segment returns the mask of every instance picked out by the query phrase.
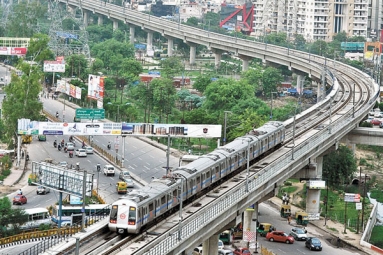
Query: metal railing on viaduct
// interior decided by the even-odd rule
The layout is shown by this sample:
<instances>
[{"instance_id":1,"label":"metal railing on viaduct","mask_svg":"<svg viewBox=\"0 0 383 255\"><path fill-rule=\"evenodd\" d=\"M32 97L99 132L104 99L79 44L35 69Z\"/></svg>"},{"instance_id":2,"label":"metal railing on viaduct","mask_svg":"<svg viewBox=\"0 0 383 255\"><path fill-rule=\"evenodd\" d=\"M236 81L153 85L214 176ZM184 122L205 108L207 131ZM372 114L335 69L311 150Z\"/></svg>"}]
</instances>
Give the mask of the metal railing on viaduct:
<instances>
[{"instance_id":1,"label":"metal railing on viaduct","mask_svg":"<svg viewBox=\"0 0 383 255\"><path fill-rule=\"evenodd\" d=\"M358 70L335 61L331 72L327 72L328 81L337 87L337 71L343 70L342 76L346 72L357 83L368 84L372 96L352 113L343 108L343 112L335 113L336 117L331 122L331 133L328 128L308 130L304 137L295 142L294 151L288 151L277 160L256 173L252 173L247 192L245 182L238 185L223 196L206 206L197 214L191 215L182 222L181 239L178 238L178 227L169 229L167 234L161 235L148 245L129 254L144 254L148 255L171 254L178 254L195 244L190 240L199 240L203 237L208 237L214 235L216 229L220 229L228 222L244 211L251 204L260 200L285 180L306 165L309 159L319 156L357 126L360 121L368 114L369 110L373 107L379 91L379 87L372 78ZM234 52L241 58L259 58L265 61L287 66L294 71L306 73L310 76L320 79L326 60L322 57L281 47L255 42L249 40L239 39L194 28L163 19L127 9L101 1L83 0L79 1L71 0L58 0L68 5L81 7L85 11L92 12L116 20L121 20L133 26L138 26L143 28L147 31L159 32L163 36L167 38L179 38L188 43L205 45L213 50ZM330 100L339 91L334 91L324 98L322 103ZM300 115L310 114L308 110Z\"/></svg>"}]
</instances>

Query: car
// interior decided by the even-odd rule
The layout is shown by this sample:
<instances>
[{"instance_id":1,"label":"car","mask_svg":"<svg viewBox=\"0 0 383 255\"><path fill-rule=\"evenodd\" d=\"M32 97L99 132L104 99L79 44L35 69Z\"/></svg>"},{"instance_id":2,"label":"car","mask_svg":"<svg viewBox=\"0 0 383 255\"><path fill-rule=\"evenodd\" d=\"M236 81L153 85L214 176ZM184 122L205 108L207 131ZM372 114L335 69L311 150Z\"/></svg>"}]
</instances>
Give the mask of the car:
<instances>
[{"instance_id":1,"label":"car","mask_svg":"<svg viewBox=\"0 0 383 255\"><path fill-rule=\"evenodd\" d=\"M103 171L104 175L108 176L109 175L115 176L115 171L114 166L110 165L105 165L103 169Z\"/></svg>"},{"instance_id":2,"label":"car","mask_svg":"<svg viewBox=\"0 0 383 255\"><path fill-rule=\"evenodd\" d=\"M46 141L46 135L38 135L38 141Z\"/></svg>"},{"instance_id":3,"label":"car","mask_svg":"<svg viewBox=\"0 0 383 255\"><path fill-rule=\"evenodd\" d=\"M314 237L310 237L306 239L305 245L306 247L311 250L316 250L321 251L322 249L321 241L318 238Z\"/></svg>"},{"instance_id":4,"label":"car","mask_svg":"<svg viewBox=\"0 0 383 255\"><path fill-rule=\"evenodd\" d=\"M234 255L233 251L225 249L219 249L218 251L218 255Z\"/></svg>"},{"instance_id":5,"label":"car","mask_svg":"<svg viewBox=\"0 0 383 255\"><path fill-rule=\"evenodd\" d=\"M233 252L234 255L238 255L251 254L251 253L248 248L236 248Z\"/></svg>"},{"instance_id":6,"label":"car","mask_svg":"<svg viewBox=\"0 0 383 255\"><path fill-rule=\"evenodd\" d=\"M87 146L83 149L85 149L87 154L93 154L93 148L91 146Z\"/></svg>"},{"instance_id":7,"label":"car","mask_svg":"<svg viewBox=\"0 0 383 255\"><path fill-rule=\"evenodd\" d=\"M27 202L27 198L23 195L16 195L13 199L13 205L18 204L20 205L28 203Z\"/></svg>"},{"instance_id":8,"label":"car","mask_svg":"<svg viewBox=\"0 0 383 255\"><path fill-rule=\"evenodd\" d=\"M382 121L379 125L379 128L383 128L383 123Z\"/></svg>"},{"instance_id":9,"label":"car","mask_svg":"<svg viewBox=\"0 0 383 255\"><path fill-rule=\"evenodd\" d=\"M75 155L78 157L87 157L87 155L86 150L81 148L82 149L76 149L75 151Z\"/></svg>"},{"instance_id":10,"label":"car","mask_svg":"<svg viewBox=\"0 0 383 255\"><path fill-rule=\"evenodd\" d=\"M74 145L72 142L67 142L65 145L67 149L67 151L74 151L75 150Z\"/></svg>"},{"instance_id":11,"label":"car","mask_svg":"<svg viewBox=\"0 0 383 255\"><path fill-rule=\"evenodd\" d=\"M291 235L295 240L300 241L305 241L307 238L307 231L301 228L293 228L289 235Z\"/></svg>"},{"instance_id":12,"label":"car","mask_svg":"<svg viewBox=\"0 0 383 255\"><path fill-rule=\"evenodd\" d=\"M131 178L127 178L123 181L125 181L127 185L127 188L133 188L134 186L134 182Z\"/></svg>"},{"instance_id":13,"label":"car","mask_svg":"<svg viewBox=\"0 0 383 255\"><path fill-rule=\"evenodd\" d=\"M202 247L201 246L199 247L194 248L193 253L192 251L192 255L202 255Z\"/></svg>"},{"instance_id":14,"label":"car","mask_svg":"<svg viewBox=\"0 0 383 255\"><path fill-rule=\"evenodd\" d=\"M382 124L382 120L375 118L373 119L372 119L370 123L373 125L380 125L381 122Z\"/></svg>"},{"instance_id":15,"label":"car","mask_svg":"<svg viewBox=\"0 0 383 255\"><path fill-rule=\"evenodd\" d=\"M119 175L119 179L123 181L127 178L131 178L129 171L121 171Z\"/></svg>"},{"instance_id":16,"label":"car","mask_svg":"<svg viewBox=\"0 0 383 255\"><path fill-rule=\"evenodd\" d=\"M64 168L68 168L68 163L66 161L62 161L58 163L58 165Z\"/></svg>"},{"instance_id":17,"label":"car","mask_svg":"<svg viewBox=\"0 0 383 255\"><path fill-rule=\"evenodd\" d=\"M44 195L48 193L50 193L50 189L46 187L42 186L38 186L36 192L37 195L41 194L45 194Z\"/></svg>"},{"instance_id":18,"label":"car","mask_svg":"<svg viewBox=\"0 0 383 255\"><path fill-rule=\"evenodd\" d=\"M223 241L219 240L218 241L218 249L224 249L224 245Z\"/></svg>"},{"instance_id":19,"label":"car","mask_svg":"<svg viewBox=\"0 0 383 255\"><path fill-rule=\"evenodd\" d=\"M271 242L277 241L278 242L283 242L289 244L295 243L294 242L294 238L290 235L289 235L282 231L271 231L273 232L268 232L266 235L266 240L270 241Z\"/></svg>"}]
</instances>

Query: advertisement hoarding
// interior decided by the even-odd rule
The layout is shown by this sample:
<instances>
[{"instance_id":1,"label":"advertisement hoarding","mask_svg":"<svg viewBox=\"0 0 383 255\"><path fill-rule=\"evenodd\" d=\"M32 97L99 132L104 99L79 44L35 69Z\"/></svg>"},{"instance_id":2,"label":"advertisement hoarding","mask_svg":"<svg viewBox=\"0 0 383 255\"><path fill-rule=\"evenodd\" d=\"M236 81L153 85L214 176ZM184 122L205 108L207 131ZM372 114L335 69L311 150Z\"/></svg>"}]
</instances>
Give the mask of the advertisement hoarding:
<instances>
[{"instance_id":1,"label":"advertisement hoarding","mask_svg":"<svg viewBox=\"0 0 383 255\"><path fill-rule=\"evenodd\" d=\"M0 55L9 55L22 56L26 55L27 51L27 48L23 47L0 47Z\"/></svg>"},{"instance_id":2,"label":"advertisement hoarding","mask_svg":"<svg viewBox=\"0 0 383 255\"><path fill-rule=\"evenodd\" d=\"M46 72L65 72L65 63L63 63L60 61L44 61L43 71Z\"/></svg>"},{"instance_id":3,"label":"advertisement hoarding","mask_svg":"<svg viewBox=\"0 0 383 255\"><path fill-rule=\"evenodd\" d=\"M88 98L94 99L96 100L100 99L103 100L104 94L104 77L102 77L95 75L90 74L88 78Z\"/></svg>"}]
</instances>

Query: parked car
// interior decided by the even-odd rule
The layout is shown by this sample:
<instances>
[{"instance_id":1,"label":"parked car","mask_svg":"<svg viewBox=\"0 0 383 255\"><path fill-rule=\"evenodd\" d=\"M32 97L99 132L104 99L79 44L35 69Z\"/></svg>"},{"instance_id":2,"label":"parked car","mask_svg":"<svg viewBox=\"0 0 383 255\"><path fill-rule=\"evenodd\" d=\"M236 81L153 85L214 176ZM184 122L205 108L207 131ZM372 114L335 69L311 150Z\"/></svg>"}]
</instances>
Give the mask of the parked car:
<instances>
[{"instance_id":1,"label":"parked car","mask_svg":"<svg viewBox=\"0 0 383 255\"><path fill-rule=\"evenodd\" d=\"M218 249L224 249L224 245L223 241L219 240L218 241Z\"/></svg>"},{"instance_id":2,"label":"parked car","mask_svg":"<svg viewBox=\"0 0 383 255\"><path fill-rule=\"evenodd\" d=\"M379 125L380 128L383 128L383 123L382 121Z\"/></svg>"},{"instance_id":3,"label":"parked car","mask_svg":"<svg viewBox=\"0 0 383 255\"><path fill-rule=\"evenodd\" d=\"M115 171L114 166L110 165L105 165L103 169L103 171L104 175L108 176L109 175L115 176Z\"/></svg>"},{"instance_id":4,"label":"parked car","mask_svg":"<svg viewBox=\"0 0 383 255\"><path fill-rule=\"evenodd\" d=\"M50 189L46 187L42 186L38 186L36 192L37 195L41 194L45 194L44 195L48 193L50 193Z\"/></svg>"},{"instance_id":5,"label":"parked car","mask_svg":"<svg viewBox=\"0 0 383 255\"><path fill-rule=\"evenodd\" d=\"M127 178L123 181L127 184L127 188L133 188L134 186L134 182L131 178Z\"/></svg>"},{"instance_id":6,"label":"parked car","mask_svg":"<svg viewBox=\"0 0 383 255\"><path fill-rule=\"evenodd\" d=\"M68 163L66 161L62 161L58 163L58 165L64 168L67 168L68 167Z\"/></svg>"},{"instance_id":7,"label":"parked car","mask_svg":"<svg viewBox=\"0 0 383 255\"><path fill-rule=\"evenodd\" d=\"M198 247L194 248L194 249L192 253L192 255L202 255L202 247Z\"/></svg>"},{"instance_id":8,"label":"parked car","mask_svg":"<svg viewBox=\"0 0 383 255\"><path fill-rule=\"evenodd\" d=\"M373 119L372 119L370 123L373 125L380 125L382 122L382 120L375 118Z\"/></svg>"},{"instance_id":9,"label":"parked car","mask_svg":"<svg viewBox=\"0 0 383 255\"><path fill-rule=\"evenodd\" d=\"M74 151L74 144L72 142L68 142L64 145L67 147L67 151Z\"/></svg>"},{"instance_id":10,"label":"parked car","mask_svg":"<svg viewBox=\"0 0 383 255\"><path fill-rule=\"evenodd\" d=\"M234 255L242 255L247 254L245 255L250 254L251 254L251 253L248 248L236 248L233 252Z\"/></svg>"},{"instance_id":11,"label":"parked car","mask_svg":"<svg viewBox=\"0 0 383 255\"><path fill-rule=\"evenodd\" d=\"M278 242L284 242L290 244L294 243L294 238L290 235L289 235L282 231L273 231L266 234L266 239L271 242L277 241Z\"/></svg>"},{"instance_id":12,"label":"parked car","mask_svg":"<svg viewBox=\"0 0 383 255\"><path fill-rule=\"evenodd\" d=\"M121 171L119 175L119 179L124 181L126 178L131 178L130 173L127 171Z\"/></svg>"},{"instance_id":13,"label":"parked car","mask_svg":"<svg viewBox=\"0 0 383 255\"><path fill-rule=\"evenodd\" d=\"M23 195L16 195L13 199L13 205L18 204L20 205L28 203L27 202L27 198Z\"/></svg>"},{"instance_id":14,"label":"parked car","mask_svg":"<svg viewBox=\"0 0 383 255\"><path fill-rule=\"evenodd\" d=\"M307 239L307 231L301 228L293 228L289 235L293 236L294 239L298 241L302 240L303 241Z\"/></svg>"},{"instance_id":15,"label":"parked car","mask_svg":"<svg viewBox=\"0 0 383 255\"><path fill-rule=\"evenodd\" d=\"M87 146L83 149L85 149L87 154L93 154L93 148L91 146Z\"/></svg>"},{"instance_id":16,"label":"parked car","mask_svg":"<svg viewBox=\"0 0 383 255\"><path fill-rule=\"evenodd\" d=\"M87 157L87 155L86 150L81 148L82 149L76 149L75 151L75 155L78 157Z\"/></svg>"},{"instance_id":17,"label":"parked car","mask_svg":"<svg viewBox=\"0 0 383 255\"><path fill-rule=\"evenodd\" d=\"M305 246L311 250L316 250L321 251L322 249L321 241L318 238L314 237L310 237L306 239Z\"/></svg>"}]
</instances>

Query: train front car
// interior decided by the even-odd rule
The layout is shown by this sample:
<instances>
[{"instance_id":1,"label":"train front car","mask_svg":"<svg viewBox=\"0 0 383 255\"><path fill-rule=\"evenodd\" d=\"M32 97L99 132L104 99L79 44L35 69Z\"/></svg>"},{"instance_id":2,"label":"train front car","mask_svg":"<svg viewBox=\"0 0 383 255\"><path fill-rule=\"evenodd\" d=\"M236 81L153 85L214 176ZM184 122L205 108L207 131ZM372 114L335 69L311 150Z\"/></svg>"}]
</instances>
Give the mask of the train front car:
<instances>
[{"instance_id":1,"label":"train front car","mask_svg":"<svg viewBox=\"0 0 383 255\"><path fill-rule=\"evenodd\" d=\"M112 206L108 227L109 227L110 231L120 234L134 233L138 233L140 229L140 224L141 223L137 222L138 216L137 218L138 207L137 203L131 200L126 199L122 199L113 203Z\"/></svg>"}]
</instances>

